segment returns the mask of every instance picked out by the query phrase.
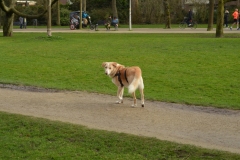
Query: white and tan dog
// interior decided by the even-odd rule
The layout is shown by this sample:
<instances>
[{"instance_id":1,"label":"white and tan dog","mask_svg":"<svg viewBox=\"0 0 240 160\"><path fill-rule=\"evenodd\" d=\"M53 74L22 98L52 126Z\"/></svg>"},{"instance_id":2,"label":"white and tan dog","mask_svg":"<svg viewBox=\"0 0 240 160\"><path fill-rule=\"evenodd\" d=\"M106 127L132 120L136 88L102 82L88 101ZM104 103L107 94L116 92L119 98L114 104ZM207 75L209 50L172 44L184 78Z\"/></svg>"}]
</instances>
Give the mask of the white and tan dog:
<instances>
[{"instance_id":1,"label":"white and tan dog","mask_svg":"<svg viewBox=\"0 0 240 160\"><path fill-rule=\"evenodd\" d=\"M119 103L123 103L123 99L124 87L128 88L128 92L133 95L134 102L132 106L134 107L137 106L135 93L136 89L139 89L141 96L141 103L143 108L144 106L144 95L143 91L144 87L141 69L137 66L130 67L126 67L123 65L119 64L115 62L103 62L102 64L102 68L103 66L105 70L105 74L112 78L112 82L118 87L117 96L119 99L120 100L116 102Z\"/></svg>"}]
</instances>

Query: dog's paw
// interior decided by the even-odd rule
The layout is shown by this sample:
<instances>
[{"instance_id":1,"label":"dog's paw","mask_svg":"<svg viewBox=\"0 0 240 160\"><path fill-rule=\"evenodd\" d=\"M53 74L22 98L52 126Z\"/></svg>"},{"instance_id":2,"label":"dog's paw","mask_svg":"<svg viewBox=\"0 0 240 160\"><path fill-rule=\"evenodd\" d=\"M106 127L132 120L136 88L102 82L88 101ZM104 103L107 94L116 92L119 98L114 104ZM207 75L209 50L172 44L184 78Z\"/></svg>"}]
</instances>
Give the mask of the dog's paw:
<instances>
[{"instance_id":1,"label":"dog's paw","mask_svg":"<svg viewBox=\"0 0 240 160\"><path fill-rule=\"evenodd\" d=\"M122 101L116 101L116 104L120 104L124 102Z\"/></svg>"},{"instance_id":2,"label":"dog's paw","mask_svg":"<svg viewBox=\"0 0 240 160\"><path fill-rule=\"evenodd\" d=\"M137 107L137 104L132 104L131 107Z\"/></svg>"}]
</instances>

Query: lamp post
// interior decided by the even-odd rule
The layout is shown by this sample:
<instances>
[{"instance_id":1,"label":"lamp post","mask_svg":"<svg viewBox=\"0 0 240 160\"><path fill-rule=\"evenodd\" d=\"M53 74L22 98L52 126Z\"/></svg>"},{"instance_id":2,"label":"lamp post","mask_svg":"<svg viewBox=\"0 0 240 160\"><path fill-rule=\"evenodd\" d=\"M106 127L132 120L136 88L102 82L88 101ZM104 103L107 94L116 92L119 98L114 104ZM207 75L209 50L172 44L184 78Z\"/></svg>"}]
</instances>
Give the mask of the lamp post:
<instances>
[{"instance_id":1,"label":"lamp post","mask_svg":"<svg viewBox=\"0 0 240 160\"><path fill-rule=\"evenodd\" d=\"M48 19L47 30L47 34L50 38L52 36L51 31L51 0L49 0L48 9Z\"/></svg>"},{"instance_id":2,"label":"lamp post","mask_svg":"<svg viewBox=\"0 0 240 160\"><path fill-rule=\"evenodd\" d=\"M82 0L80 0L80 23L79 26L81 30L82 28Z\"/></svg>"},{"instance_id":3,"label":"lamp post","mask_svg":"<svg viewBox=\"0 0 240 160\"><path fill-rule=\"evenodd\" d=\"M131 0L129 0L129 29L131 32L132 28L132 20L131 17L132 19L131 12Z\"/></svg>"}]
</instances>

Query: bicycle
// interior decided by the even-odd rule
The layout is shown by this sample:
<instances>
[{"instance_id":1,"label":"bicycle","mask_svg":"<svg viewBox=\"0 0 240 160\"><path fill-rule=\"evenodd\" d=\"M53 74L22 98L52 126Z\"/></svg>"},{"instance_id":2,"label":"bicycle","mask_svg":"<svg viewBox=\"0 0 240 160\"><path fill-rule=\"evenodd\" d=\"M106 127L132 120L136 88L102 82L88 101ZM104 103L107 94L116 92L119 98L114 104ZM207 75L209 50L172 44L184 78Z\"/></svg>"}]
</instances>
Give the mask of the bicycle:
<instances>
[{"instance_id":1,"label":"bicycle","mask_svg":"<svg viewBox=\"0 0 240 160\"><path fill-rule=\"evenodd\" d=\"M197 22L192 20L193 21L188 24L188 22L187 24L188 18L186 17L184 17L184 19L181 23L180 21L179 28L184 29L188 27L192 29L196 29L197 27Z\"/></svg>"}]
</instances>

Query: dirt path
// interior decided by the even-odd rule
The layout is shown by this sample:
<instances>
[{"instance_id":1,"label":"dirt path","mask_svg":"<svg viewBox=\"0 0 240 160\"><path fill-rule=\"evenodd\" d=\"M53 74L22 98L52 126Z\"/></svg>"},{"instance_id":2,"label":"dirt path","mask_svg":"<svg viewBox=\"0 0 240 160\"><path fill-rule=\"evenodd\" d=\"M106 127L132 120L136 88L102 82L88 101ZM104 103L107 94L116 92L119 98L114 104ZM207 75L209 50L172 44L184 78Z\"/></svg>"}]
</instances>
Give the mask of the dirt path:
<instances>
[{"instance_id":1,"label":"dirt path","mask_svg":"<svg viewBox=\"0 0 240 160\"><path fill-rule=\"evenodd\" d=\"M134 108L130 107L131 103L131 99L125 99L124 104L114 104L116 97L113 96L82 92L57 92L49 90L4 85L0 85L0 111L2 111L38 117L84 125L93 128L114 131L127 133L144 136L155 137L162 140L167 140L187 144L191 144L208 148L240 153L240 111L223 110L219 109L202 107L191 106L167 103L147 101L145 108L138 107Z\"/></svg>"}]
</instances>

